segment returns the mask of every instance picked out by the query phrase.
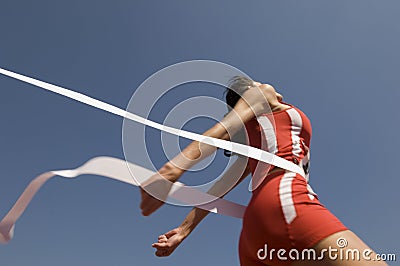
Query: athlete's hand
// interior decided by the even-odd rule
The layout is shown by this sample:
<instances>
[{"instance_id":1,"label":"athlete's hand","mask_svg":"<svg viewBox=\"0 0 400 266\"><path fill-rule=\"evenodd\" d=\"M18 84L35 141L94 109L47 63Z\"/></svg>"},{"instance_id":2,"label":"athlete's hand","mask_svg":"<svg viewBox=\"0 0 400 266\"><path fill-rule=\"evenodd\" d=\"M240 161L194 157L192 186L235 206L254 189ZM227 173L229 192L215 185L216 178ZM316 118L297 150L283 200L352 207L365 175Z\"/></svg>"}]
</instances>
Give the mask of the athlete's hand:
<instances>
[{"instance_id":1,"label":"athlete's hand","mask_svg":"<svg viewBox=\"0 0 400 266\"><path fill-rule=\"evenodd\" d=\"M148 216L154 212L163 205L167 198L170 190L173 184L173 183L169 181L159 174L157 173L148 179L145 183L141 184L141 202L140 207L143 215Z\"/></svg>"},{"instance_id":2,"label":"athlete's hand","mask_svg":"<svg viewBox=\"0 0 400 266\"><path fill-rule=\"evenodd\" d=\"M152 176L147 180L140 185L141 189L141 202L140 207L144 216L147 216L151 214L163 205L167 198L170 190L174 182L178 180L184 171L177 167L170 162L168 162L161 167L157 173Z\"/></svg>"},{"instance_id":3,"label":"athlete's hand","mask_svg":"<svg viewBox=\"0 0 400 266\"><path fill-rule=\"evenodd\" d=\"M185 237L182 232L181 228L178 227L158 237L158 242L153 244L152 243L152 247L156 249L155 255L159 257L165 257L170 255L182 242L185 238Z\"/></svg>"}]
</instances>

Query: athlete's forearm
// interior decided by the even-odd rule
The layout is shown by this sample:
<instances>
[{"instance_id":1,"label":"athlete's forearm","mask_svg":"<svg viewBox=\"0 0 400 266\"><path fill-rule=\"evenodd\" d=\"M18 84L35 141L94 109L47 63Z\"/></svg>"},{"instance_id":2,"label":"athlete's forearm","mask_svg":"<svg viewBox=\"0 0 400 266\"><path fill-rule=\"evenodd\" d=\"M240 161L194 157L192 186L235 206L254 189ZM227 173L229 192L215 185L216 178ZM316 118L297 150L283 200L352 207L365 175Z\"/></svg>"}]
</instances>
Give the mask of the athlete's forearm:
<instances>
[{"instance_id":1,"label":"athlete's forearm","mask_svg":"<svg viewBox=\"0 0 400 266\"><path fill-rule=\"evenodd\" d=\"M181 225L179 226L181 234L182 234L183 238L184 238L188 237L197 226L209 213L208 211L196 208L193 208L185 218Z\"/></svg>"},{"instance_id":2,"label":"athlete's forearm","mask_svg":"<svg viewBox=\"0 0 400 266\"><path fill-rule=\"evenodd\" d=\"M239 184L247 177L250 172L249 168L247 166L247 158L239 157L235 163L228 170L222 177L221 179L212 186L208 192L210 194L222 198ZM182 235L185 239L209 213L209 211L197 208L193 208L187 216L179 227ZM235 174L241 174L240 179L235 180ZM233 184L228 182L227 183L227 179L233 179Z\"/></svg>"},{"instance_id":3,"label":"athlete's forearm","mask_svg":"<svg viewBox=\"0 0 400 266\"><path fill-rule=\"evenodd\" d=\"M253 109L246 105L244 101L238 103L232 111L220 122L202 134L206 136L226 140L228 140L242 128L243 128L245 123L254 117ZM183 172L192 167L196 164L216 151L216 147L195 141L186 147L183 151L170 161L167 164L169 169L178 168L173 170L179 175L172 176L169 180L175 182Z\"/></svg>"},{"instance_id":4,"label":"athlete's forearm","mask_svg":"<svg viewBox=\"0 0 400 266\"><path fill-rule=\"evenodd\" d=\"M262 90L254 89L245 92L242 97L237 103L232 111L220 122L202 134L205 136L226 140L227 140L242 128L243 128L245 123L249 121L256 116L271 110L269 107L268 101L266 96ZM168 168L179 168L174 170L179 175L170 175L169 180L174 182L179 178L182 173L213 153L217 149L213 146L209 145L195 141L189 145L179 154L168 163Z\"/></svg>"},{"instance_id":5,"label":"athlete's forearm","mask_svg":"<svg viewBox=\"0 0 400 266\"><path fill-rule=\"evenodd\" d=\"M183 172L189 169L202 160L210 155L216 151L216 147L196 141L194 141L190 144L180 153L165 165L166 170L172 170L178 175L172 175L171 178L165 177L173 182L175 182ZM221 123L217 123L217 124L202 134L206 136L226 140L230 140L228 132Z\"/></svg>"}]
</instances>

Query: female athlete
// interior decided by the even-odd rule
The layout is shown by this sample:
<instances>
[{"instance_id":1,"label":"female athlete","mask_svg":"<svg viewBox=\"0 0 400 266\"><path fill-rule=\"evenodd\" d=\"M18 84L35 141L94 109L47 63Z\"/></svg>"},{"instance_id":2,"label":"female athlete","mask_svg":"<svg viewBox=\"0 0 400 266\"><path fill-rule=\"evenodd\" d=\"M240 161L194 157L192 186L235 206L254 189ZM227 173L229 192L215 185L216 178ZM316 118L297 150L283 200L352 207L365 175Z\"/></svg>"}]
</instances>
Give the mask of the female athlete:
<instances>
[{"instance_id":1,"label":"female athlete","mask_svg":"<svg viewBox=\"0 0 400 266\"><path fill-rule=\"evenodd\" d=\"M243 224L239 244L239 257L241 266L287 265L388 265L384 262L377 260L377 256L363 241L347 228L328 210L320 202L308 184L308 180L302 175L290 172L277 167L257 168L258 161L250 159L246 169L237 183L241 181L251 172L253 177L263 175L261 183L254 191L243 218ZM228 140L231 132L237 132L245 125L250 145L265 150L294 163L299 164L307 159L311 136L311 123L302 111L292 105L282 102L282 96L270 85L256 82L244 77L234 77L226 95L227 105L234 109L221 121L203 134L207 136ZM187 216L179 227L159 236L158 242L153 244L157 257L169 256L206 216L208 212L195 207ZM207 145L193 142L176 157L159 169L159 175L173 182L177 181L184 171L216 150ZM141 207L143 215L150 215L164 203L148 194L145 190L141 189L142 198ZM273 139L265 131L266 125L272 116L275 121ZM339 241L344 241L345 245L338 247ZM262 145L263 139L267 141L268 145Z\"/></svg>"}]
</instances>

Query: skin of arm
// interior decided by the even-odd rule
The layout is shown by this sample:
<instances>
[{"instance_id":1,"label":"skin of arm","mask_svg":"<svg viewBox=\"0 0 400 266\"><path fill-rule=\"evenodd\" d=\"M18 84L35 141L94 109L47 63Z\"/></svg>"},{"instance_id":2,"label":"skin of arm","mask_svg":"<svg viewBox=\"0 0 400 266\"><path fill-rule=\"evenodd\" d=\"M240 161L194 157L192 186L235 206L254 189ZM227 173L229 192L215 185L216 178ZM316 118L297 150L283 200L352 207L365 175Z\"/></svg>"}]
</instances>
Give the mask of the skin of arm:
<instances>
[{"instance_id":1,"label":"skin of arm","mask_svg":"<svg viewBox=\"0 0 400 266\"><path fill-rule=\"evenodd\" d=\"M144 216L148 216L163 205L164 201L167 197L168 192L173 182L177 181L184 172L214 152L216 148L209 145L193 141L178 155L159 169L158 173L150 178L146 183L141 185L141 193L142 199L140 207ZM235 106L233 110L226 115L222 121L217 123L202 135L227 140L233 135L249 121L256 116L273 110L281 105L277 98L275 89L271 86L266 84L260 84L249 88L242 96Z\"/></svg>"},{"instance_id":2,"label":"skin of arm","mask_svg":"<svg viewBox=\"0 0 400 266\"><path fill-rule=\"evenodd\" d=\"M277 99L274 89L270 86L264 84L264 86L257 87L259 86L252 87L245 92L242 97L237 103L232 111L227 114L222 121L217 123L210 129L203 133L204 136L227 140L242 128L246 122L259 115L271 111L270 108L272 109L280 104ZM165 172L172 182L176 181L182 173L213 153L216 149L215 147L194 141L189 145L179 154L165 165ZM176 175L168 175L168 172L173 172L176 171ZM164 170L163 167L160 171Z\"/></svg>"},{"instance_id":3,"label":"skin of arm","mask_svg":"<svg viewBox=\"0 0 400 266\"><path fill-rule=\"evenodd\" d=\"M161 257L169 256L182 242L185 239L190 235L197 226L209 213L209 211L197 208L193 208L185 218L180 226L158 237L158 242L151 245L156 249L155 255ZM226 191L222 196L221 197L225 196L225 195L239 184L250 174L250 170L247 166L238 181L229 189L227 191L224 188L226 185L226 179L231 178L228 172L210 189L208 193L212 195L218 196L222 191ZM241 160L240 158L237 160Z\"/></svg>"}]
</instances>

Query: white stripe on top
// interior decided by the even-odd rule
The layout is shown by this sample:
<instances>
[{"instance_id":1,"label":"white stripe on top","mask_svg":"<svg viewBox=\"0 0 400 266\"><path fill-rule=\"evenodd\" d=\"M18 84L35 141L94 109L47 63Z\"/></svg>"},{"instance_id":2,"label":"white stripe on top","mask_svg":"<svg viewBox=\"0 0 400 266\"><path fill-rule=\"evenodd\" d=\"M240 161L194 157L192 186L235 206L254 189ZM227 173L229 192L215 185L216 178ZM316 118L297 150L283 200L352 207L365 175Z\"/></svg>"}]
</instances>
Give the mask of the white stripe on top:
<instances>
[{"instance_id":1,"label":"white stripe on top","mask_svg":"<svg viewBox=\"0 0 400 266\"><path fill-rule=\"evenodd\" d=\"M276 154L278 150L277 147L277 140L274 127L270 120L266 117L264 116L260 116L256 118L264 134L264 138L262 138L262 146L265 146L264 143L265 140L267 145L268 150L267 151L273 154Z\"/></svg>"},{"instance_id":2,"label":"white stripe on top","mask_svg":"<svg viewBox=\"0 0 400 266\"><path fill-rule=\"evenodd\" d=\"M290 116L292 123L292 128L291 132L292 140L293 151L293 155L299 157L302 151L301 145L300 134L303 126L302 119L300 115L296 109L292 108L291 108L287 110L286 111L289 116Z\"/></svg>"}]
</instances>

